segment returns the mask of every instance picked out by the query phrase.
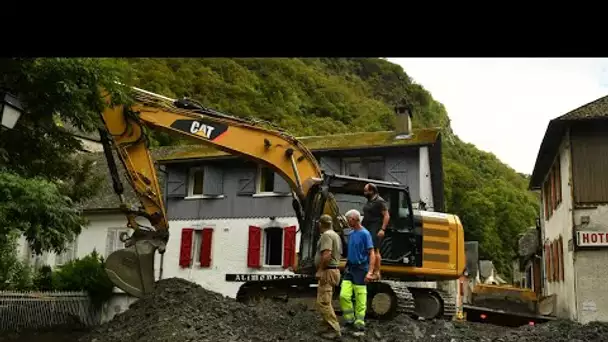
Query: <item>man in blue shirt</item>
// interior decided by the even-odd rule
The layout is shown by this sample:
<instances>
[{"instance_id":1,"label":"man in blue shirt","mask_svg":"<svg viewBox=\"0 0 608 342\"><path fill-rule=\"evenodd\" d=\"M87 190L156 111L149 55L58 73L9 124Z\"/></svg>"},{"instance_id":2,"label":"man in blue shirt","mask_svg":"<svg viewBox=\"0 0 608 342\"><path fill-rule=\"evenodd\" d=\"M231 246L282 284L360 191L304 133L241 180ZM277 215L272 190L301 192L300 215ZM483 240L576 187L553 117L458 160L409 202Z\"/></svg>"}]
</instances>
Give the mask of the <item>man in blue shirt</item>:
<instances>
[{"instance_id":1,"label":"man in blue shirt","mask_svg":"<svg viewBox=\"0 0 608 342\"><path fill-rule=\"evenodd\" d=\"M358 211L353 209L347 212L345 215L349 225L352 229L348 239L347 261L343 279L341 286L340 299L340 303L344 318L347 325L354 325L357 329L362 331L365 326L365 319L367 296L367 290L366 283L373 279L375 260L374 246L370 232L361 225L361 215ZM352 298L354 292L356 304L354 311L353 309Z\"/></svg>"}]
</instances>

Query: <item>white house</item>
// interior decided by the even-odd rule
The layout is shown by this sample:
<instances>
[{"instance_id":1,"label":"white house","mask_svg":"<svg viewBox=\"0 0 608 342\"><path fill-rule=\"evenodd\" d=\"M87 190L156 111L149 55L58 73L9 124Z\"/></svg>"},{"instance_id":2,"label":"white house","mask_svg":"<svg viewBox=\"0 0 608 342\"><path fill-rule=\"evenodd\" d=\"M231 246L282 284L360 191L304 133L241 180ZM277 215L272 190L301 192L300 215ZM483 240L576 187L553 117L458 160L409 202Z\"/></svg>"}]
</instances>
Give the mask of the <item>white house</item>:
<instances>
[{"instance_id":1,"label":"white house","mask_svg":"<svg viewBox=\"0 0 608 342\"><path fill-rule=\"evenodd\" d=\"M605 270L608 263L608 97L603 97L550 121L540 148L530 183L530 189L537 190L541 193L541 204L540 221L543 258L542 286L544 295L556 295L556 314L560 317L572 319L583 323L596 320L608 321L608 294L605 290L608 276Z\"/></svg>"}]
</instances>

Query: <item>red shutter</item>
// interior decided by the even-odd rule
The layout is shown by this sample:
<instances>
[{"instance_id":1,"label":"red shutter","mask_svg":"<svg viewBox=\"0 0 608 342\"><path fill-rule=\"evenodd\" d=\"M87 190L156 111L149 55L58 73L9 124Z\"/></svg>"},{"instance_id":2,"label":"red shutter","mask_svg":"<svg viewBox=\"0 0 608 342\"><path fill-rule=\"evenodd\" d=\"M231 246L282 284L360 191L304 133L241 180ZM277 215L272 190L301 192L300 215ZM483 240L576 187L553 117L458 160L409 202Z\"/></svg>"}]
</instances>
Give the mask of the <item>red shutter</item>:
<instances>
[{"instance_id":1,"label":"red shutter","mask_svg":"<svg viewBox=\"0 0 608 342\"><path fill-rule=\"evenodd\" d=\"M260 258L261 244L261 228L254 226L249 226L249 233L248 248L247 263L248 267L253 268L260 268L261 266Z\"/></svg>"},{"instance_id":2,"label":"red shutter","mask_svg":"<svg viewBox=\"0 0 608 342\"><path fill-rule=\"evenodd\" d=\"M563 244L563 240L561 235L559 236L558 245L558 252L560 260L560 281L564 281L564 263Z\"/></svg>"},{"instance_id":3,"label":"red shutter","mask_svg":"<svg viewBox=\"0 0 608 342\"><path fill-rule=\"evenodd\" d=\"M545 243L544 247L545 251L544 250L545 264L545 275L548 282L552 282L551 260L551 255L549 245L550 247L549 243Z\"/></svg>"},{"instance_id":4,"label":"red shutter","mask_svg":"<svg viewBox=\"0 0 608 342\"><path fill-rule=\"evenodd\" d=\"M283 264L283 268L287 268L293 266L295 254L296 234L296 227L294 226L284 227L284 249Z\"/></svg>"},{"instance_id":5,"label":"red shutter","mask_svg":"<svg viewBox=\"0 0 608 342\"><path fill-rule=\"evenodd\" d=\"M213 228L204 228L202 231L202 238L200 254L200 263L201 267L210 267L211 263L211 252L213 232Z\"/></svg>"},{"instance_id":6,"label":"red shutter","mask_svg":"<svg viewBox=\"0 0 608 342\"><path fill-rule=\"evenodd\" d=\"M558 203L561 203L562 199L562 190L561 173L561 169L560 160L558 156L556 163L557 163L556 168L556 181L557 195L557 199Z\"/></svg>"},{"instance_id":7,"label":"red shutter","mask_svg":"<svg viewBox=\"0 0 608 342\"><path fill-rule=\"evenodd\" d=\"M194 229L190 228L182 228L181 244L180 253L179 265L184 268L189 267L191 262L192 248L192 242Z\"/></svg>"},{"instance_id":8,"label":"red shutter","mask_svg":"<svg viewBox=\"0 0 608 342\"><path fill-rule=\"evenodd\" d=\"M552 169L550 177L551 181L552 194L551 199L552 197L552 208L554 211L557 207L557 188L555 170L555 165Z\"/></svg>"},{"instance_id":9,"label":"red shutter","mask_svg":"<svg viewBox=\"0 0 608 342\"><path fill-rule=\"evenodd\" d=\"M552 255L552 262L553 268L552 266L553 274L553 278L554 282L559 280L559 263L557 251L557 241L555 240L551 243Z\"/></svg>"}]
</instances>

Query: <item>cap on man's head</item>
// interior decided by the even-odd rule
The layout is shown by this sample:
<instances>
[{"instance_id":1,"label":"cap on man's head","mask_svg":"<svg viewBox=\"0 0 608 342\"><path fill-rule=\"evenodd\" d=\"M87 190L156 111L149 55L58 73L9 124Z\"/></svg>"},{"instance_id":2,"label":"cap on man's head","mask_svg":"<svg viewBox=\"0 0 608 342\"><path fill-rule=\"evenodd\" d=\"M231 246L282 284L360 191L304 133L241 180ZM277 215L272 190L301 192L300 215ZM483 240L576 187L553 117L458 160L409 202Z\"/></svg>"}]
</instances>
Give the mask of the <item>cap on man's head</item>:
<instances>
[{"instance_id":1,"label":"cap on man's head","mask_svg":"<svg viewBox=\"0 0 608 342\"><path fill-rule=\"evenodd\" d=\"M325 214L321 216L319 220L320 223L325 226L329 226L331 225L333 221L330 215Z\"/></svg>"}]
</instances>

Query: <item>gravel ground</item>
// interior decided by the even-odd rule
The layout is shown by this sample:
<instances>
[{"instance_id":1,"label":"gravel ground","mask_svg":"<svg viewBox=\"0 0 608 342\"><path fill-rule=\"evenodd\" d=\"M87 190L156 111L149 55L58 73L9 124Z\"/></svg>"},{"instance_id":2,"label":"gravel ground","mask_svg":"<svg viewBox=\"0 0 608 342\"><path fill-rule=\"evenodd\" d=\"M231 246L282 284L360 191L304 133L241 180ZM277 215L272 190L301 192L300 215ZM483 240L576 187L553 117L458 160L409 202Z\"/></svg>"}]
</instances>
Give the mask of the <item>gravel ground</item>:
<instances>
[{"instance_id":1,"label":"gravel ground","mask_svg":"<svg viewBox=\"0 0 608 342\"><path fill-rule=\"evenodd\" d=\"M37 335L21 336L17 339L0 338L0 342L32 341L101 342L212 341L326 341L315 334L320 322L317 313L300 304L288 304L269 301L254 306L247 306L182 279L172 278L159 281L155 293L134 303L129 309L109 322L87 333L81 332L61 333L57 336ZM550 342L608 341L608 324L593 323L584 327L570 322L556 322L513 329L478 323L437 321L416 321L401 316L391 321L370 321L364 337L344 336L344 341L381 341L486 342L513 342L517 341Z\"/></svg>"},{"instance_id":2,"label":"gravel ground","mask_svg":"<svg viewBox=\"0 0 608 342\"><path fill-rule=\"evenodd\" d=\"M88 332L81 329L52 329L54 330L19 332L4 332L0 333L0 342L77 342L79 338L87 334Z\"/></svg>"}]
</instances>

